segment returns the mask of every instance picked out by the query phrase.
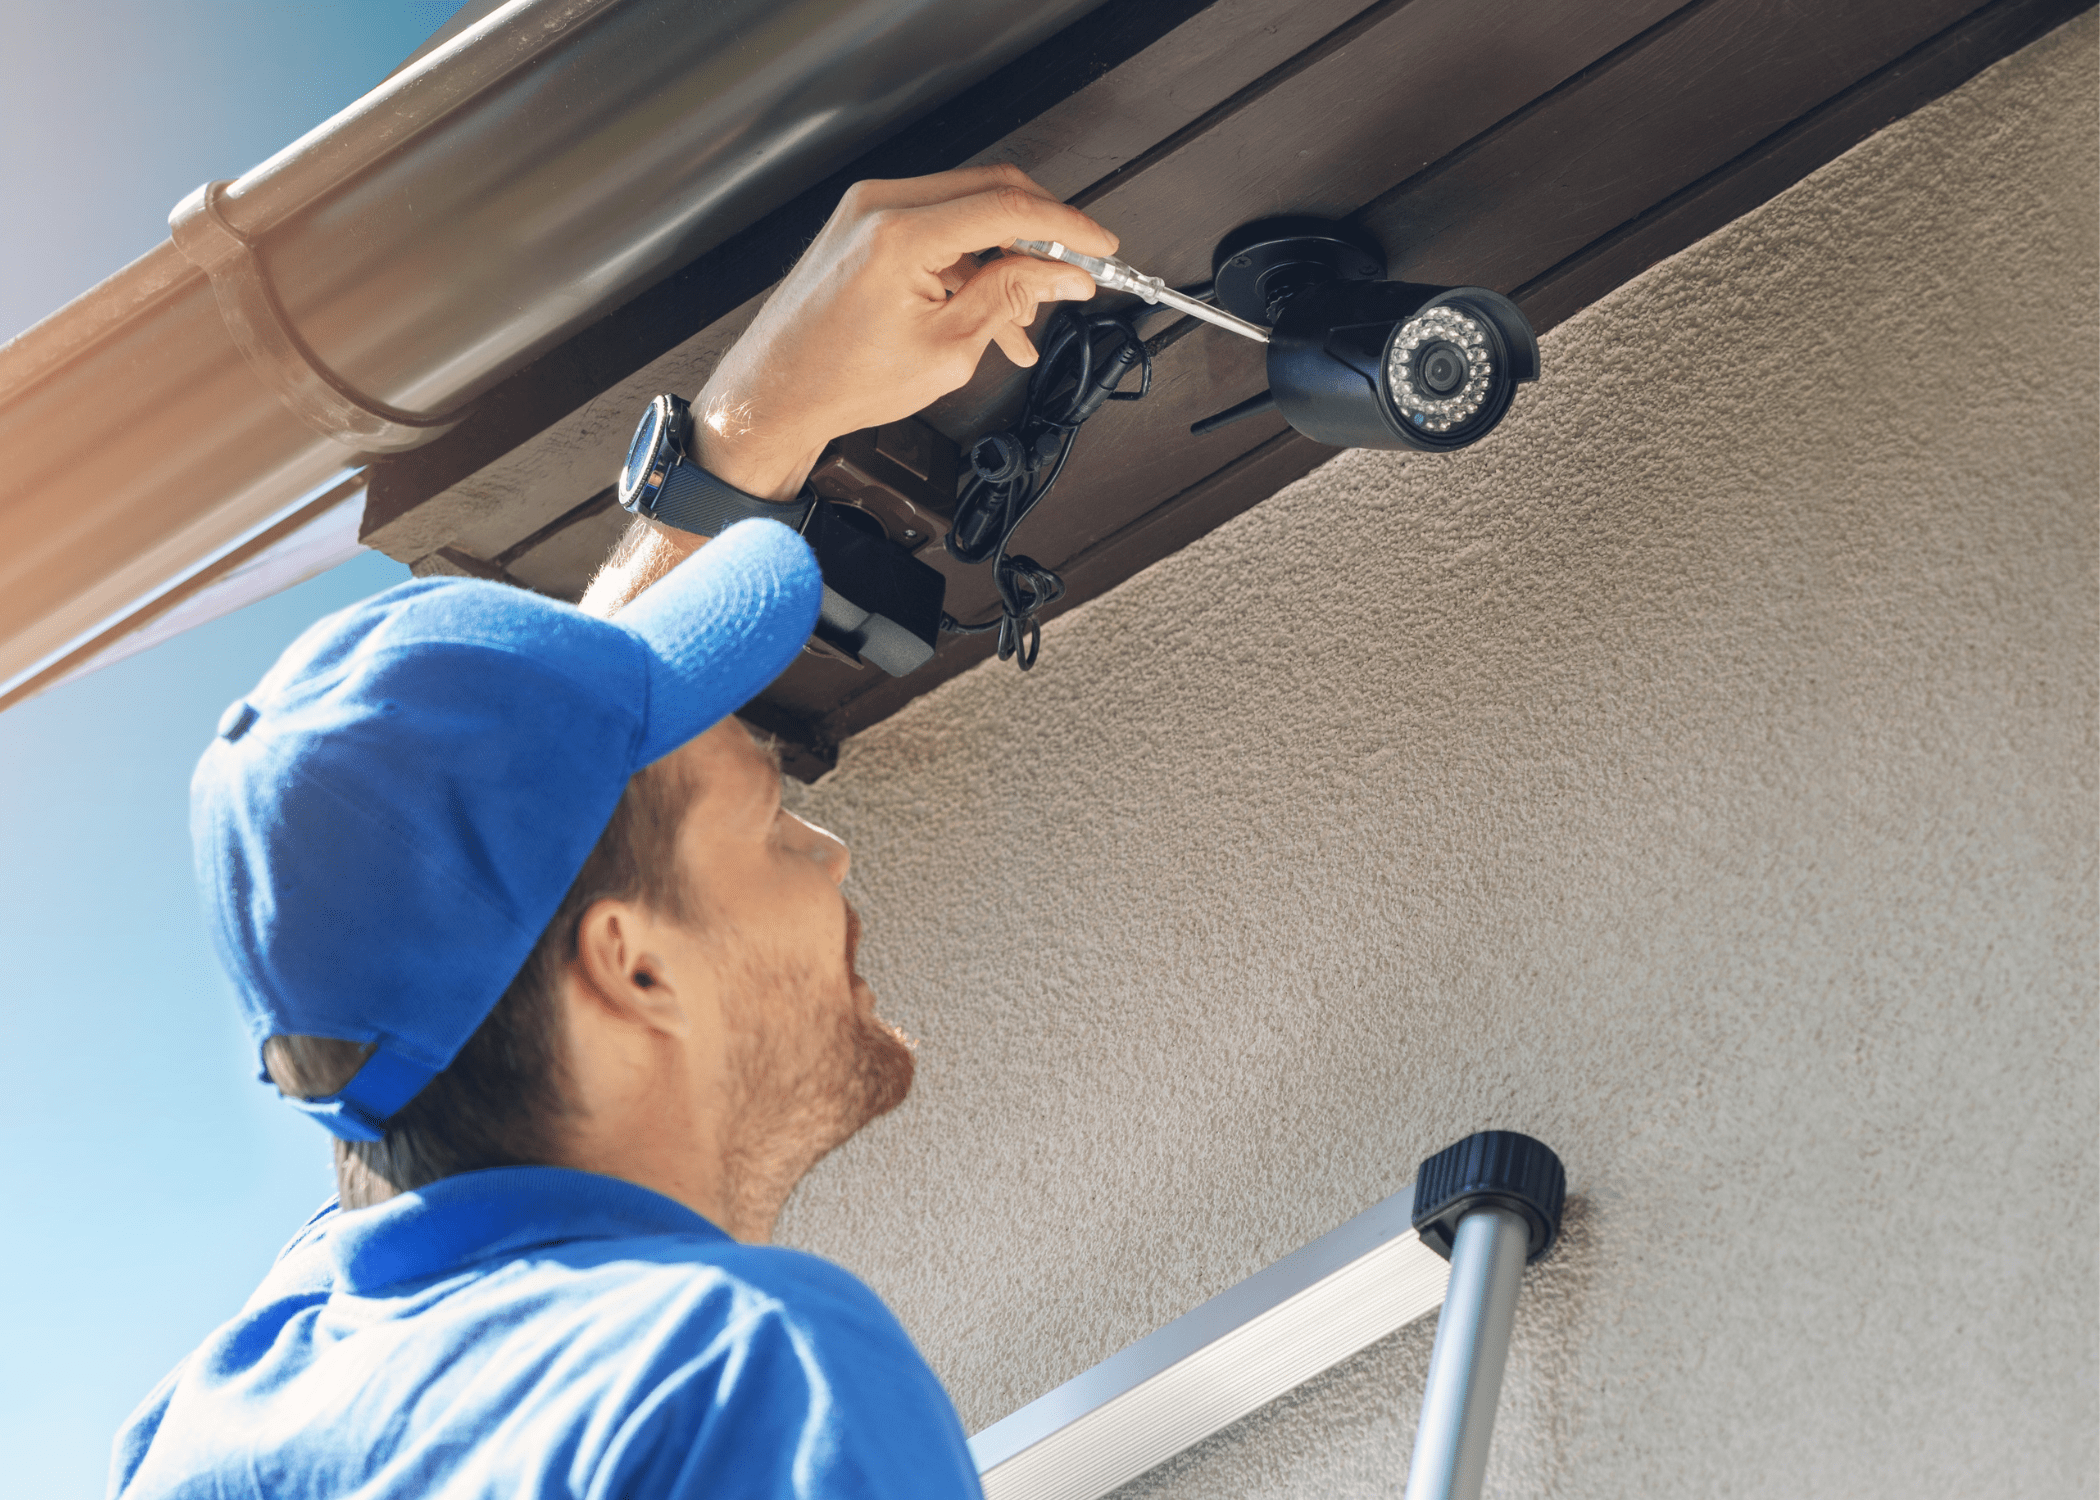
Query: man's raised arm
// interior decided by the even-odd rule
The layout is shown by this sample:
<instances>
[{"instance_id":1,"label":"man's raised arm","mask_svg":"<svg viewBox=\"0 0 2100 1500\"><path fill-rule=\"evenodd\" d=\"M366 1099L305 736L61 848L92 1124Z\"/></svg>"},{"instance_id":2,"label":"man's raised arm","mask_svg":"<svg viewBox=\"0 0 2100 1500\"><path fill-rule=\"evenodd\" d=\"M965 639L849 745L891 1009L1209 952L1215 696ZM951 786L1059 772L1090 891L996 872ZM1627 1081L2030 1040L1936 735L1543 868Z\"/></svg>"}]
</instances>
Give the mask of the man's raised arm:
<instances>
[{"instance_id":1,"label":"man's raised arm","mask_svg":"<svg viewBox=\"0 0 2100 1500\"><path fill-rule=\"evenodd\" d=\"M795 498L826 442L846 433L901 420L966 383L990 343L1023 368L1037 360L1026 331L1043 302L1092 297L1093 281L1074 266L1008 255L981 264L976 253L1021 239L1058 240L1090 254L1113 255L1117 238L1078 210L1062 204L1015 167L986 165L912 179L861 182L850 188L824 228L720 363L695 401L691 459L725 483L759 498L785 502ZM639 518L593 580L582 601L584 610L603 616L618 610L706 540Z\"/></svg>"}]
</instances>

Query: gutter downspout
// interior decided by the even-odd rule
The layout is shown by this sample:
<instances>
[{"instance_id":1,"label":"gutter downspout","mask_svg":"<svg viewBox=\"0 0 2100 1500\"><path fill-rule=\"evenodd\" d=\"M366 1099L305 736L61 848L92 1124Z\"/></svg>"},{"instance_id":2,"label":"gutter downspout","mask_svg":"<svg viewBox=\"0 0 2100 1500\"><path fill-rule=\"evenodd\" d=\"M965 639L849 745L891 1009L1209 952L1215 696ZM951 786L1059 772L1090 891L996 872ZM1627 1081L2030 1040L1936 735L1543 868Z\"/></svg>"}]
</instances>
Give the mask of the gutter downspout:
<instances>
[{"instance_id":1,"label":"gutter downspout","mask_svg":"<svg viewBox=\"0 0 2100 1500\"><path fill-rule=\"evenodd\" d=\"M1100 0L601 0L510 0L239 180L202 188L176 210L176 236L0 349L0 707L86 668L173 588L195 595L201 571L282 527L370 452L397 451L434 436L474 398L536 355L864 152L872 143L1069 24Z\"/></svg>"}]
</instances>

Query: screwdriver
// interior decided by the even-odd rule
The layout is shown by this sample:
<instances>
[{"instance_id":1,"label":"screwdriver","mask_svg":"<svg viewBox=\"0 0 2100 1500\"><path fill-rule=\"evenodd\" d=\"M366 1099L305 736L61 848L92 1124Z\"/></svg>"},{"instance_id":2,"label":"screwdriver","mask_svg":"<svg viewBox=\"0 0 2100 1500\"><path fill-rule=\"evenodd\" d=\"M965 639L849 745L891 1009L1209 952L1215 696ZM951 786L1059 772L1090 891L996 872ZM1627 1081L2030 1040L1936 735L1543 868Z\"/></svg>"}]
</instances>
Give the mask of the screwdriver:
<instances>
[{"instance_id":1,"label":"screwdriver","mask_svg":"<svg viewBox=\"0 0 2100 1500\"><path fill-rule=\"evenodd\" d=\"M1101 289L1134 294L1147 304L1163 305L1265 345L1271 337L1267 329L1165 286L1161 278L1143 275L1119 259L1090 256L1073 250L1059 242L1016 240L1011 248L1036 257L1071 264L1087 272Z\"/></svg>"}]
</instances>

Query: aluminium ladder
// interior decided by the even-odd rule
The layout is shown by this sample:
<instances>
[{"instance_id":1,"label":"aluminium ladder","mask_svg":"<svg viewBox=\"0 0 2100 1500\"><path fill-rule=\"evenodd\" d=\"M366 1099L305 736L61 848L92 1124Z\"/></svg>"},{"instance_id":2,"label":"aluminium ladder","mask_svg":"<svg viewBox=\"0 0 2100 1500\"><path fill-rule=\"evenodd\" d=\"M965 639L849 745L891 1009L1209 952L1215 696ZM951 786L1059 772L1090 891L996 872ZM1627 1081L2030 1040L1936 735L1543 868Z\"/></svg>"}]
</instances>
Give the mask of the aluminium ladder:
<instances>
[{"instance_id":1,"label":"aluminium ladder","mask_svg":"<svg viewBox=\"0 0 2100 1500\"><path fill-rule=\"evenodd\" d=\"M969 1442L988 1500L1094 1500L1441 1305L1404 1500L1478 1500L1524 1265L1546 1254L1557 1236L1566 1189L1563 1167L1550 1148L1516 1132L1486 1131L1468 1137L1423 1162L1413 1184L975 1435Z\"/></svg>"}]
</instances>

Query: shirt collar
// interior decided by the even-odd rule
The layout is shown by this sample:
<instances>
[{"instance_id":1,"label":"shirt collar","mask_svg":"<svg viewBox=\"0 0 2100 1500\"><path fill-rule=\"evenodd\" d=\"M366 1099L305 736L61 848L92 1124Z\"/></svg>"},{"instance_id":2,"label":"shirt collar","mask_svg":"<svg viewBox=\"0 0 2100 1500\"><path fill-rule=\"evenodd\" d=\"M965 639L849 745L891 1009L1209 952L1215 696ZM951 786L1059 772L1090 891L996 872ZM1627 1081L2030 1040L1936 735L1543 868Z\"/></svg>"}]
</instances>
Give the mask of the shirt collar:
<instances>
[{"instance_id":1,"label":"shirt collar","mask_svg":"<svg viewBox=\"0 0 2100 1500\"><path fill-rule=\"evenodd\" d=\"M614 1178L563 1168L534 1166L489 1169L451 1176L369 1208L327 1215L314 1227L341 1289L359 1293L445 1274L474 1263L557 1242L674 1234L728 1243L730 1237L701 1215L652 1190Z\"/></svg>"}]
</instances>

